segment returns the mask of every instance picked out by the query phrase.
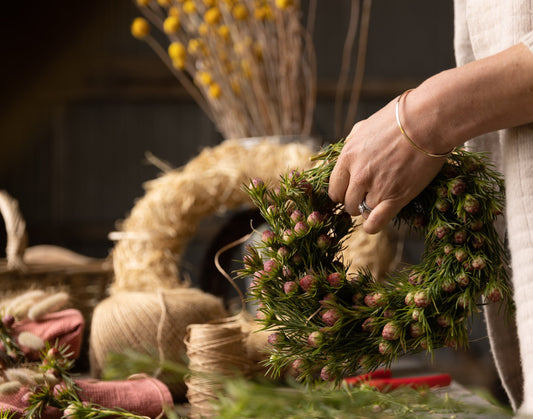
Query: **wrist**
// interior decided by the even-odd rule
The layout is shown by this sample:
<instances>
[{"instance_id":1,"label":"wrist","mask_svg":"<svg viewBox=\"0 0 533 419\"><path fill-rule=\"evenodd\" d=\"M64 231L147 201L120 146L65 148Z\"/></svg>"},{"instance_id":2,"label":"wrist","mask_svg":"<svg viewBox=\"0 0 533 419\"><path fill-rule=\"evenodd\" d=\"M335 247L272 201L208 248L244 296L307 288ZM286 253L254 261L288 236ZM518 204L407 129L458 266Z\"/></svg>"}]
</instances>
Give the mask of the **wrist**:
<instances>
[{"instance_id":1,"label":"wrist","mask_svg":"<svg viewBox=\"0 0 533 419\"><path fill-rule=\"evenodd\" d=\"M445 154L454 148L463 144L469 139L467 127L454 116L455 103L443 98L444 94L432 79L429 79L403 97L399 104L399 109L401 122L407 134L417 146L429 153L440 155Z\"/></svg>"}]
</instances>

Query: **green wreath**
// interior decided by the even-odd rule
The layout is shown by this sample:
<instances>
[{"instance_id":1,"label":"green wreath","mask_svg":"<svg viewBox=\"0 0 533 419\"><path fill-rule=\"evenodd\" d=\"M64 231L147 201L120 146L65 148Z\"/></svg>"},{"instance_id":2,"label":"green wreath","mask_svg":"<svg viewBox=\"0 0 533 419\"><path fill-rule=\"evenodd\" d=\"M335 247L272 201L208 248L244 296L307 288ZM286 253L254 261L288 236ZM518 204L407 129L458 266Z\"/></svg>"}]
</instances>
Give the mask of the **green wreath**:
<instances>
[{"instance_id":1,"label":"green wreath","mask_svg":"<svg viewBox=\"0 0 533 419\"><path fill-rule=\"evenodd\" d=\"M243 268L237 273L241 277L253 277L250 293L252 299L258 301L258 319L266 329L274 332L269 336L270 357L266 362L272 373L278 373L287 367L292 367L303 382L318 378L339 382L342 378L357 372L390 365L402 355L424 351L432 352L439 347L468 348L469 322L480 304L506 301L511 305L507 274L507 256L494 226L495 218L503 211L504 191L502 178L487 162L484 155L458 150L452 154L431 184L399 213L395 220L423 234L425 238L425 248L420 264L408 267L390 275L386 281L378 282L367 269L361 269L355 274L349 274L341 253L344 240L356 227L342 205L333 203L327 193L328 180L344 142L340 142L324 148L315 158L321 164L301 173L294 171L282 176L280 186L273 188L254 178L245 189L270 227L262 236L261 240L247 247L243 260Z\"/></svg>"}]
</instances>

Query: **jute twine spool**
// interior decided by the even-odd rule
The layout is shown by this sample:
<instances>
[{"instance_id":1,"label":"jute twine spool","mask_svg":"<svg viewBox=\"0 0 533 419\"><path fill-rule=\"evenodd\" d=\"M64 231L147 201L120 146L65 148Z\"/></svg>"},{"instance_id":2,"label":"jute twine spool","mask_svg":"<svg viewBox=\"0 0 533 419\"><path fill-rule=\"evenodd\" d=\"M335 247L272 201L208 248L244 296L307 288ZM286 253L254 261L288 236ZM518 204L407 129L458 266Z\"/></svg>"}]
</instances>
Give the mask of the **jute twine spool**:
<instances>
[{"instance_id":1,"label":"jute twine spool","mask_svg":"<svg viewBox=\"0 0 533 419\"><path fill-rule=\"evenodd\" d=\"M225 318L227 314L221 300L214 296L193 288L179 288L172 290L162 290L151 292L124 292L116 293L103 301L95 308L91 326L90 353L92 376L98 376L105 367L106 357L111 353L121 353L127 348L145 354L159 356L160 362L169 361L184 364L186 350L184 341L187 325L204 323L214 320ZM176 399L184 399L186 388L182 380L171 374L157 376L167 384Z\"/></svg>"},{"instance_id":2,"label":"jute twine spool","mask_svg":"<svg viewBox=\"0 0 533 419\"><path fill-rule=\"evenodd\" d=\"M194 419L199 418L211 417L213 413L211 403L215 400L222 384L221 377L246 376L253 366L246 355L245 342L245 335L238 323L228 322L229 323L193 324L188 326L185 341L189 363L190 373L185 381L187 386L187 396L190 406L189 416Z\"/></svg>"}]
</instances>

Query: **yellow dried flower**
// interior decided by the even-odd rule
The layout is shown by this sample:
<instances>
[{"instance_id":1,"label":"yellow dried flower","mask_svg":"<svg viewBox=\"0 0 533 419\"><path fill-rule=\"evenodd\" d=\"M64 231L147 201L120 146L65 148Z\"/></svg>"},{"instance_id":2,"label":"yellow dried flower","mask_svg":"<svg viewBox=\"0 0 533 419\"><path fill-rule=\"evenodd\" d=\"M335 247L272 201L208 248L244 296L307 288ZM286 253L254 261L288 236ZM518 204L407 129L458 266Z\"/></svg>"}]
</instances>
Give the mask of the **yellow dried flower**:
<instances>
[{"instance_id":1,"label":"yellow dried flower","mask_svg":"<svg viewBox=\"0 0 533 419\"><path fill-rule=\"evenodd\" d=\"M149 35L150 31L150 26L147 20L141 17L138 17L133 20L131 27L131 33L135 38L142 39Z\"/></svg>"},{"instance_id":2,"label":"yellow dried flower","mask_svg":"<svg viewBox=\"0 0 533 419\"><path fill-rule=\"evenodd\" d=\"M185 67L186 63L186 59L184 58L176 58L172 60L172 63L173 67L179 70L183 70Z\"/></svg>"},{"instance_id":3,"label":"yellow dried flower","mask_svg":"<svg viewBox=\"0 0 533 419\"><path fill-rule=\"evenodd\" d=\"M179 9L174 6L173 6L169 8L168 13L169 16L178 16L179 18L180 13Z\"/></svg>"},{"instance_id":4,"label":"yellow dried flower","mask_svg":"<svg viewBox=\"0 0 533 419\"><path fill-rule=\"evenodd\" d=\"M205 23L201 23L198 27L198 34L203 37L207 35L209 33L209 29L208 25L204 22Z\"/></svg>"},{"instance_id":5,"label":"yellow dried flower","mask_svg":"<svg viewBox=\"0 0 533 419\"><path fill-rule=\"evenodd\" d=\"M196 11L196 5L194 0L186 0L183 5L183 9L185 13L190 14L195 13Z\"/></svg>"},{"instance_id":6,"label":"yellow dried flower","mask_svg":"<svg viewBox=\"0 0 533 419\"><path fill-rule=\"evenodd\" d=\"M201 39L200 39L193 38L189 40L187 49L190 54L194 55L199 54L204 52L204 45Z\"/></svg>"},{"instance_id":7,"label":"yellow dried flower","mask_svg":"<svg viewBox=\"0 0 533 419\"><path fill-rule=\"evenodd\" d=\"M151 2L151 0L137 0L137 4L142 7L144 7L148 6Z\"/></svg>"},{"instance_id":8,"label":"yellow dried flower","mask_svg":"<svg viewBox=\"0 0 533 419\"><path fill-rule=\"evenodd\" d=\"M271 8L267 5L263 6L261 6L256 8L254 11L254 17L259 20L263 20L270 19L273 17Z\"/></svg>"},{"instance_id":9,"label":"yellow dried flower","mask_svg":"<svg viewBox=\"0 0 533 419\"><path fill-rule=\"evenodd\" d=\"M241 89L241 87L238 81L237 80L233 80L231 81L231 85L233 92L236 94L234 95L240 96L242 92Z\"/></svg>"},{"instance_id":10,"label":"yellow dried flower","mask_svg":"<svg viewBox=\"0 0 533 419\"><path fill-rule=\"evenodd\" d=\"M263 57L263 51L261 46L257 41L253 46L253 51L255 56L258 61L262 61Z\"/></svg>"},{"instance_id":11,"label":"yellow dried flower","mask_svg":"<svg viewBox=\"0 0 533 419\"><path fill-rule=\"evenodd\" d=\"M185 46L180 42L173 42L169 45L168 50L168 52L169 56L173 59L185 59L187 51L186 50Z\"/></svg>"},{"instance_id":12,"label":"yellow dried flower","mask_svg":"<svg viewBox=\"0 0 533 419\"><path fill-rule=\"evenodd\" d=\"M213 80L211 75L209 72L205 71L198 71L196 74L196 78L198 83L204 86L208 86L212 84Z\"/></svg>"},{"instance_id":13,"label":"yellow dried flower","mask_svg":"<svg viewBox=\"0 0 533 419\"><path fill-rule=\"evenodd\" d=\"M205 12L204 17L205 22L211 25L215 25L219 23L221 18L221 14L219 9L216 7L212 7Z\"/></svg>"},{"instance_id":14,"label":"yellow dried flower","mask_svg":"<svg viewBox=\"0 0 533 419\"><path fill-rule=\"evenodd\" d=\"M280 9L286 9L293 5L293 0L276 0L276 6Z\"/></svg>"},{"instance_id":15,"label":"yellow dried flower","mask_svg":"<svg viewBox=\"0 0 533 419\"><path fill-rule=\"evenodd\" d=\"M176 16L169 16L164 20L163 27L164 32L168 34L174 34L178 32L180 27L180 21L178 17Z\"/></svg>"},{"instance_id":16,"label":"yellow dried flower","mask_svg":"<svg viewBox=\"0 0 533 419\"><path fill-rule=\"evenodd\" d=\"M227 41L230 39L230 31L228 26L226 25L221 25L217 30L220 37Z\"/></svg>"},{"instance_id":17,"label":"yellow dried flower","mask_svg":"<svg viewBox=\"0 0 533 419\"><path fill-rule=\"evenodd\" d=\"M206 7L212 7L216 5L217 3L217 1L215 0L203 0L203 4L204 3Z\"/></svg>"},{"instance_id":18,"label":"yellow dried flower","mask_svg":"<svg viewBox=\"0 0 533 419\"><path fill-rule=\"evenodd\" d=\"M245 5L241 4L243 3L238 3L233 7L232 14L235 19L239 20L243 20L247 18L248 16L248 10Z\"/></svg>"},{"instance_id":19,"label":"yellow dried flower","mask_svg":"<svg viewBox=\"0 0 533 419\"><path fill-rule=\"evenodd\" d=\"M209 96L214 99L218 99L221 96L222 92L220 86L216 83L212 83L209 87L208 92Z\"/></svg>"},{"instance_id":20,"label":"yellow dried flower","mask_svg":"<svg viewBox=\"0 0 533 419\"><path fill-rule=\"evenodd\" d=\"M157 0L158 4L163 7L167 7L171 6L172 1L170 0Z\"/></svg>"},{"instance_id":21,"label":"yellow dried flower","mask_svg":"<svg viewBox=\"0 0 533 419\"><path fill-rule=\"evenodd\" d=\"M241 69L243 73L246 78L251 78L251 68L250 63L246 60L242 60L241 63Z\"/></svg>"}]
</instances>

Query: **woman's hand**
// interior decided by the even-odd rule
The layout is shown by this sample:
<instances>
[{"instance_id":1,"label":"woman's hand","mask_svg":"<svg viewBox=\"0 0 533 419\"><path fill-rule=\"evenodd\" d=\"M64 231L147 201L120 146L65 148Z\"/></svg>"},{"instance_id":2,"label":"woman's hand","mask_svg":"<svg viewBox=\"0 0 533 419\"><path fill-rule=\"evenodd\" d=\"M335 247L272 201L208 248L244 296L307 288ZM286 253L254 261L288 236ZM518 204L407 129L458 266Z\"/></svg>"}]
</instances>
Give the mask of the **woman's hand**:
<instances>
[{"instance_id":1,"label":"woman's hand","mask_svg":"<svg viewBox=\"0 0 533 419\"><path fill-rule=\"evenodd\" d=\"M353 215L360 214L359 205L365 200L368 207L372 208L371 212L362 214L365 219L363 227L366 232L372 234L382 230L402 208L422 191L436 175L444 163L446 158L428 157L417 150L404 138L397 124L395 116L396 99L370 117L356 124L348 136L345 144L330 178L329 193L332 200L345 204L346 211ZM414 124L401 121L407 132L421 134L421 130ZM432 151L431 140L427 134L419 144L430 144L427 149ZM405 102L402 98L399 109L404 109ZM417 138L413 133L412 138Z\"/></svg>"}]
</instances>

